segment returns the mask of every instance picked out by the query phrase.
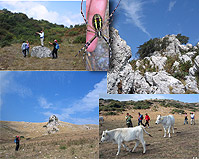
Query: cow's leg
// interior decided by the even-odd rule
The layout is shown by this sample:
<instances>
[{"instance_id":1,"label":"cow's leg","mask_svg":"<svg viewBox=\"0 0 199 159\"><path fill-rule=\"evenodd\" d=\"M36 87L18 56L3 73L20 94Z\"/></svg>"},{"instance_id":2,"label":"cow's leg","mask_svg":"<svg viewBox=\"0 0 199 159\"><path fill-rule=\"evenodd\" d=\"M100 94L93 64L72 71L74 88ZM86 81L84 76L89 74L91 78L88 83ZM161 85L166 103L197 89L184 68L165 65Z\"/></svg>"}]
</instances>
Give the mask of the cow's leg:
<instances>
[{"instance_id":1,"label":"cow's leg","mask_svg":"<svg viewBox=\"0 0 199 159\"><path fill-rule=\"evenodd\" d=\"M141 139L140 141L143 147L143 153L147 152L146 151L146 147L144 139Z\"/></svg>"},{"instance_id":2,"label":"cow's leg","mask_svg":"<svg viewBox=\"0 0 199 159\"><path fill-rule=\"evenodd\" d=\"M121 142L118 142L118 151L116 155L119 155L121 147Z\"/></svg>"},{"instance_id":3,"label":"cow's leg","mask_svg":"<svg viewBox=\"0 0 199 159\"><path fill-rule=\"evenodd\" d=\"M122 143L122 145L126 150L130 152L131 150L124 144L126 143Z\"/></svg>"},{"instance_id":4,"label":"cow's leg","mask_svg":"<svg viewBox=\"0 0 199 159\"><path fill-rule=\"evenodd\" d=\"M164 137L166 137L166 128L164 126Z\"/></svg>"},{"instance_id":5,"label":"cow's leg","mask_svg":"<svg viewBox=\"0 0 199 159\"><path fill-rule=\"evenodd\" d=\"M172 137L170 135L170 131L171 125L170 127L169 125L168 130L169 137Z\"/></svg>"},{"instance_id":6,"label":"cow's leg","mask_svg":"<svg viewBox=\"0 0 199 159\"><path fill-rule=\"evenodd\" d=\"M133 153L139 144L139 140L138 141L137 139L134 147L132 151Z\"/></svg>"},{"instance_id":7,"label":"cow's leg","mask_svg":"<svg viewBox=\"0 0 199 159\"><path fill-rule=\"evenodd\" d=\"M172 127L173 133L174 135L174 124Z\"/></svg>"}]
</instances>

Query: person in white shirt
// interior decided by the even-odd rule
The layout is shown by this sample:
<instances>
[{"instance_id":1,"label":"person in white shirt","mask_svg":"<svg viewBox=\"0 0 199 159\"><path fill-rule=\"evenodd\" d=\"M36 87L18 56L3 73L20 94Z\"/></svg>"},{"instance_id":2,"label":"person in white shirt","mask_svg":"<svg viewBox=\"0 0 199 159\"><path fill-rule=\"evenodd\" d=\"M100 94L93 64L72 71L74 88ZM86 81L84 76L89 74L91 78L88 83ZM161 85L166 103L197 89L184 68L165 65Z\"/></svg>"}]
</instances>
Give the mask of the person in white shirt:
<instances>
[{"instance_id":1,"label":"person in white shirt","mask_svg":"<svg viewBox=\"0 0 199 159\"><path fill-rule=\"evenodd\" d=\"M192 111L191 116L191 125L194 124L195 126L195 115Z\"/></svg>"},{"instance_id":2,"label":"person in white shirt","mask_svg":"<svg viewBox=\"0 0 199 159\"><path fill-rule=\"evenodd\" d=\"M37 32L35 33L40 35L41 46L43 47L44 45L44 31L42 29L39 34L39 32Z\"/></svg>"}]
</instances>

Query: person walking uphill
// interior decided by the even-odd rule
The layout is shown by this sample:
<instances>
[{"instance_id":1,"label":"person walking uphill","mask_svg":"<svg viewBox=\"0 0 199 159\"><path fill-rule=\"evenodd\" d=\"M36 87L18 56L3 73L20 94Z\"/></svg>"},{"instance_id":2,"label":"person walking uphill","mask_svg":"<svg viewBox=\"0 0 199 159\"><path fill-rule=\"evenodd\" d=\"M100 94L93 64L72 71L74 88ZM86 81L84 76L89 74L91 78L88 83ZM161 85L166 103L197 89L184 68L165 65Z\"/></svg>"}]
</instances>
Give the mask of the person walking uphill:
<instances>
[{"instance_id":1,"label":"person walking uphill","mask_svg":"<svg viewBox=\"0 0 199 159\"><path fill-rule=\"evenodd\" d=\"M26 44L24 40L23 43L21 47L23 55L24 55L25 58L26 56L26 52L27 42Z\"/></svg>"},{"instance_id":2,"label":"person walking uphill","mask_svg":"<svg viewBox=\"0 0 199 159\"><path fill-rule=\"evenodd\" d=\"M52 43L50 42L48 43L54 46L52 53L52 58L54 59L58 57L57 54L58 48L59 50L59 43L58 45L57 40L53 40L55 41Z\"/></svg>"},{"instance_id":3,"label":"person walking uphill","mask_svg":"<svg viewBox=\"0 0 199 159\"><path fill-rule=\"evenodd\" d=\"M149 122L150 118L148 114L146 112L145 117L144 121L145 119L146 121L145 126L145 128L147 124L149 129Z\"/></svg>"},{"instance_id":4,"label":"person walking uphill","mask_svg":"<svg viewBox=\"0 0 199 159\"><path fill-rule=\"evenodd\" d=\"M142 125L144 126L143 122L142 124L143 117L142 113L141 115L139 111L138 116L139 114L138 121L138 126L139 126L141 122L141 126Z\"/></svg>"},{"instance_id":5,"label":"person walking uphill","mask_svg":"<svg viewBox=\"0 0 199 159\"><path fill-rule=\"evenodd\" d=\"M16 149L14 150L18 151L19 148L20 138L19 136L16 136L15 141L16 145Z\"/></svg>"},{"instance_id":6,"label":"person walking uphill","mask_svg":"<svg viewBox=\"0 0 199 159\"><path fill-rule=\"evenodd\" d=\"M42 29L39 34L39 32L37 32L35 33L40 35L41 46L43 47L44 45L44 31Z\"/></svg>"},{"instance_id":7,"label":"person walking uphill","mask_svg":"<svg viewBox=\"0 0 199 159\"><path fill-rule=\"evenodd\" d=\"M128 112L125 118L126 120L126 125L129 127L127 128L132 127L133 127L133 125L131 119L132 118L133 118L131 115L130 116Z\"/></svg>"}]
</instances>

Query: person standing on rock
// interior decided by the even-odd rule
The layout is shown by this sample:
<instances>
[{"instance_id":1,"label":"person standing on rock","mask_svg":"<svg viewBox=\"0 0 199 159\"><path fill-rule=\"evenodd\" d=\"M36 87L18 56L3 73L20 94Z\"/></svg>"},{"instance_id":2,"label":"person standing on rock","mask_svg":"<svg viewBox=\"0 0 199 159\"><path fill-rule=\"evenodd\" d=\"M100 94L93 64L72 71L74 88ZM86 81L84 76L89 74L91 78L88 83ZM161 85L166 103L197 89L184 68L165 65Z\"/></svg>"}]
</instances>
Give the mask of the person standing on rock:
<instances>
[{"instance_id":1,"label":"person standing on rock","mask_svg":"<svg viewBox=\"0 0 199 159\"><path fill-rule=\"evenodd\" d=\"M133 118L131 115L130 116L128 112L125 118L126 120L126 125L129 127L127 128L132 127L133 127L133 125L131 119L132 118Z\"/></svg>"},{"instance_id":2,"label":"person standing on rock","mask_svg":"<svg viewBox=\"0 0 199 159\"><path fill-rule=\"evenodd\" d=\"M19 148L20 138L19 136L16 136L15 140L16 146L15 151L18 151Z\"/></svg>"},{"instance_id":3,"label":"person standing on rock","mask_svg":"<svg viewBox=\"0 0 199 159\"><path fill-rule=\"evenodd\" d=\"M30 45L27 39L26 43L27 45L26 46L27 56L29 56L29 51Z\"/></svg>"},{"instance_id":4,"label":"person standing on rock","mask_svg":"<svg viewBox=\"0 0 199 159\"><path fill-rule=\"evenodd\" d=\"M52 53L52 59L56 59L58 56L57 57L57 52L59 48L59 43L58 45L57 40L53 40L55 41L52 43L50 42L48 43L54 46Z\"/></svg>"},{"instance_id":5,"label":"person standing on rock","mask_svg":"<svg viewBox=\"0 0 199 159\"><path fill-rule=\"evenodd\" d=\"M43 47L44 45L44 31L42 29L39 34L39 32L37 32L35 33L40 35L41 46Z\"/></svg>"},{"instance_id":6,"label":"person standing on rock","mask_svg":"<svg viewBox=\"0 0 199 159\"><path fill-rule=\"evenodd\" d=\"M23 55L24 55L25 58L26 56L26 52L27 42L26 44L24 40L23 43L21 47Z\"/></svg>"}]
</instances>

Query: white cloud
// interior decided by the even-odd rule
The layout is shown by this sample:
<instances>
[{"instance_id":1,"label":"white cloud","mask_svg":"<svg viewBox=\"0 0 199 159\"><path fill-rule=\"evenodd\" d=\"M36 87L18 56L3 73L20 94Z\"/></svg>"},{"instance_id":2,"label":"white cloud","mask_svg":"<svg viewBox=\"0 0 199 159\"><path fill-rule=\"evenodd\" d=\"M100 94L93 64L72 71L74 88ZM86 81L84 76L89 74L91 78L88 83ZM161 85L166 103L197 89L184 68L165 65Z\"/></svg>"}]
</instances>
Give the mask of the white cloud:
<instances>
[{"instance_id":1,"label":"white cloud","mask_svg":"<svg viewBox=\"0 0 199 159\"><path fill-rule=\"evenodd\" d=\"M0 74L0 79L1 83L0 88L0 108L3 104L3 102L2 95L3 95L7 93L15 93L21 97L24 98L28 96L31 96L32 94L32 90L28 88L23 85L22 85L17 81L14 80L14 76L17 75L23 74L23 72L19 71L15 74L11 71L1 71Z\"/></svg>"},{"instance_id":2,"label":"white cloud","mask_svg":"<svg viewBox=\"0 0 199 159\"><path fill-rule=\"evenodd\" d=\"M168 11L171 11L174 6L176 3L176 1L170 1L168 9Z\"/></svg>"},{"instance_id":3,"label":"white cloud","mask_svg":"<svg viewBox=\"0 0 199 159\"><path fill-rule=\"evenodd\" d=\"M107 91L107 78L105 77L98 83L94 85L94 89L90 91L81 99L71 104L71 106L64 109L61 109L61 113L57 114L58 118L61 120L67 120L74 121L75 124L79 124L94 123L98 123L98 118L94 119L92 117L92 119L88 117L89 118L84 118L72 117L72 115L75 115L81 113L81 114L86 113L92 112L95 109L99 107L99 94L108 92ZM54 114L49 114L49 112L47 112L42 114L47 115L49 115L47 116Z\"/></svg>"},{"instance_id":4,"label":"white cloud","mask_svg":"<svg viewBox=\"0 0 199 159\"><path fill-rule=\"evenodd\" d=\"M125 14L127 18L127 22L132 23L145 33L149 36L151 36L149 32L147 31L145 26L144 25L142 21L143 15L143 4L145 3L140 0L124 0L126 1L121 1L121 7L125 10Z\"/></svg>"},{"instance_id":5,"label":"white cloud","mask_svg":"<svg viewBox=\"0 0 199 159\"><path fill-rule=\"evenodd\" d=\"M44 109L48 109L51 108L51 107L53 104L47 101L47 99L43 97L39 97L41 98L38 98L39 105Z\"/></svg>"},{"instance_id":6,"label":"white cloud","mask_svg":"<svg viewBox=\"0 0 199 159\"><path fill-rule=\"evenodd\" d=\"M52 23L61 24L68 26L83 23L83 19L80 13L75 14L68 11L66 11L65 15L62 15L57 12L59 11L53 10L48 10L48 9L45 5L45 3L39 2L27 1L21 2L23 1L2 1L4 2L0 2L0 5L5 8L11 11L12 12L20 12L25 13L29 18L33 17L32 18L39 20L43 19L48 21Z\"/></svg>"}]
</instances>

